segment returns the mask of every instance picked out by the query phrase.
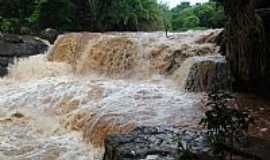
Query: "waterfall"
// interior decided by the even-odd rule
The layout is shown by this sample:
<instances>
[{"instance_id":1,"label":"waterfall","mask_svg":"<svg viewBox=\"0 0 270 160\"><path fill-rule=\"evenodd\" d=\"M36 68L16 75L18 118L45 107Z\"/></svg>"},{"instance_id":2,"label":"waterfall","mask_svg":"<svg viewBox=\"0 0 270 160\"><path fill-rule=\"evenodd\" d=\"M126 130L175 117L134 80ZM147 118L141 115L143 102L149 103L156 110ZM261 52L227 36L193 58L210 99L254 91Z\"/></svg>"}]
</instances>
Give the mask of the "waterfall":
<instances>
[{"instance_id":1,"label":"waterfall","mask_svg":"<svg viewBox=\"0 0 270 160\"><path fill-rule=\"evenodd\" d=\"M126 133L138 126L144 125L148 126L159 125L194 126L202 114L200 106L201 94L186 93L181 88L185 81L192 62L189 57L215 54L216 48L215 44L209 43L196 43L202 38L219 30L211 30L201 32L195 32L175 33L168 39L158 32L152 33L70 33L60 36L48 54L35 56L18 61L9 68L9 75L0 80L0 127L1 131L0 140L0 159L18 160L23 159L78 159L93 160L102 158L102 148L106 135L113 133Z\"/></svg>"}]
</instances>

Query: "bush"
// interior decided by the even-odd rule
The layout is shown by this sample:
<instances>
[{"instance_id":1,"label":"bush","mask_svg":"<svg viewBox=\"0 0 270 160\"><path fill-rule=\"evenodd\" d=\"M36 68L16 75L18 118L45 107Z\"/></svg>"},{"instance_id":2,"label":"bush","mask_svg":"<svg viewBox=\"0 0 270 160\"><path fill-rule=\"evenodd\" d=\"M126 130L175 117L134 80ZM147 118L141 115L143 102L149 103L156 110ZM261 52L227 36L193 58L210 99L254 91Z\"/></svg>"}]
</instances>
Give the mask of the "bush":
<instances>
[{"instance_id":1,"label":"bush","mask_svg":"<svg viewBox=\"0 0 270 160\"><path fill-rule=\"evenodd\" d=\"M10 19L8 19L0 17L0 31L5 32L14 33L16 30L16 26L14 20Z\"/></svg>"},{"instance_id":2,"label":"bush","mask_svg":"<svg viewBox=\"0 0 270 160\"><path fill-rule=\"evenodd\" d=\"M171 21L172 25L172 29L175 30L179 31L191 29L196 28L220 28L224 26L225 17L224 12L223 6L215 2L207 2L209 3L199 4L195 6L190 6L189 3L182 3L176 7L171 10L172 19ZM199 24L198 22L199 19Z\"/></svg>"},{"instance_id":3,"label":"bush","mask_svg":"<svg viewBox=\"0 0 270 160\"><path fill-rule=\"evenodd\" d=\"M40 30L51 27L52 28L56 28L59 30L71 30L74 28L73 23L74 15L73 10L74 12L73 7L74 7L70 0L40 0L38 4L36 6L34 11L32 15L28 20L31 24L31 26L35 28L39 28Z\"/></svg>"},{"instance_id":4,"label":"bush","mask_svg":"<svg viewBox=\"0 0 270 160\"><path fill-rule=\"evenodd\" d=\"M199 26L200 22L199 18L193 15L194 16L191 16L184 18L183 23L183 27L186 28L194 28L198 26Z\"/></svg>"},{"instance_id":5,"label":"bush","mask_svg":"<svg viewBox=\"0 0 270 160\"><path fill-rule=\"evenodd\" d=\"M240 151L235 147L240 145L238 144L243 144L243 139L247 139L249 126L253 121L251 117L249 116L248 112L242 112L234 108L231 104L234 97L229 93L224 92L220 91L221 92L211 93L208 96L208 100L206 106L207 108L211 108L205 113L205 117L201 120L200 124L202 124L207 127L208 132L209 142L212 147L213 152L217 159L225 159L226 153L231 153L231 160L232 158L232 152L236 153L240 156L245 156L245 158L253 157Z\"/></svg>"}]
</instances>

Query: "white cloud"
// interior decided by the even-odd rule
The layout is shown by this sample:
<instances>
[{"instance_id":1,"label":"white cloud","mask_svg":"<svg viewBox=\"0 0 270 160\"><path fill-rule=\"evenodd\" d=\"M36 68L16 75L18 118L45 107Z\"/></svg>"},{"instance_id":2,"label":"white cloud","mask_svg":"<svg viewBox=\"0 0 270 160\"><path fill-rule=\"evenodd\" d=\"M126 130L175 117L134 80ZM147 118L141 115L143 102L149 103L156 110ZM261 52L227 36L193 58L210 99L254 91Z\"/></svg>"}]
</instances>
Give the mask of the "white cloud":
<instances>
[{"instance_id":1,"label":"white cloud","mask_svg":"<svg viewBox=\"0 0 270 160\"><path fill-rule=\"evenodd\" d=\"M162 2L166 3L171 7L175 7L176 5L182 3L180 2L184 2L188 1L193 5L199 2L201 3L210 1L208 0L159 0Z\"/></svg>"}]
</instances>

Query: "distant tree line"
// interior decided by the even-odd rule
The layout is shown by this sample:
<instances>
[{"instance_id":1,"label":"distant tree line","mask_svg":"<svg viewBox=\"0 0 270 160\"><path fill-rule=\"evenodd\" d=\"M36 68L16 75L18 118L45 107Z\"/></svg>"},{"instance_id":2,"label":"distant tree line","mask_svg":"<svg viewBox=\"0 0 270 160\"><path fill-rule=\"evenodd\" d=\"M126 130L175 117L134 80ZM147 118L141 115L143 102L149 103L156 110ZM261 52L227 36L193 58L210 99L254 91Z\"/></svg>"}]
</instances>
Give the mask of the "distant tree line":
<instances>
[{"instance_id":1,"label":"distant tree line","mask_svg":"<svg viewBox=\"0 0 270 160\"><path fill-rule=\"evenodd\" d=\"M170 10L171 14L171 24L172 30L181 31L181 30L196 29L219 28L223 27L225 21L224 10L223 6L219 3L218 3L211 1L210 2L202 4L199 3L194 6L191 6L189 2L183 2L174 8Z\"/></svg>"},{"instance_id":2,"label":"distant tree line","mask_svg":"<svg viewBox=\"0 0 270 160\"><path fill-rule=\"evenodd\" d=\"M17 33L32 32L39 32L39 31L49 27L62 31L117 31L152 31L165 29L176 31L191 29L197 29L222 27L224 22L224 16L223 7L214 2L199 4L192 6L188 3L184 2L172 9L171 9L165 4L158 3L157 0L0 0L0 31L5 32Z\"/></svg>"}]
</instances>

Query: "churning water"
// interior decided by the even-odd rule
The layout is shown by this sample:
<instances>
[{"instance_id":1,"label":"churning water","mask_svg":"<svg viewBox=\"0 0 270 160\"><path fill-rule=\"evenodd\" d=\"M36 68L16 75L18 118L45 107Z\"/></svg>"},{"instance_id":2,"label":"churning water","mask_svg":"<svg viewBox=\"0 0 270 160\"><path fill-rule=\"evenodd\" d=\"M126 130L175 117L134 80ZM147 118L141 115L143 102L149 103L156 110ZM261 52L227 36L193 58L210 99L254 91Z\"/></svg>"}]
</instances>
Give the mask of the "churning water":
<instances>
[{"instance_id":1,"label":"churning water","mask_svg":"<svg viewBox=\"0 0 270 160\"><path fill-rule=\"evenodd\" d=\"M48 54L35 56L19 61L9 68L9 75L0 81L0 159L7 160L89 160L102 159L104 138L110 133L125 133L140 125L165 125L192 126L196 124L202 113L200 106L201 94L185 93L182 89L192 63L189 57L216 53L216 45L209 43L200 44L196 42L209 34L220 32L215 30L210 31L178 33L171 34L171 38L165 38L162 33L109 33L105 34L91 33L72 33L61 36L50 50Z\"/></svg>"}]
</instances>

